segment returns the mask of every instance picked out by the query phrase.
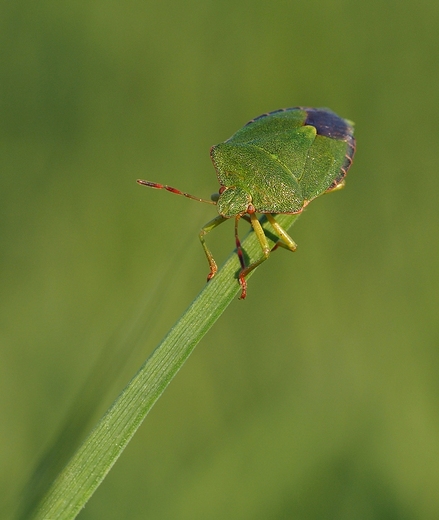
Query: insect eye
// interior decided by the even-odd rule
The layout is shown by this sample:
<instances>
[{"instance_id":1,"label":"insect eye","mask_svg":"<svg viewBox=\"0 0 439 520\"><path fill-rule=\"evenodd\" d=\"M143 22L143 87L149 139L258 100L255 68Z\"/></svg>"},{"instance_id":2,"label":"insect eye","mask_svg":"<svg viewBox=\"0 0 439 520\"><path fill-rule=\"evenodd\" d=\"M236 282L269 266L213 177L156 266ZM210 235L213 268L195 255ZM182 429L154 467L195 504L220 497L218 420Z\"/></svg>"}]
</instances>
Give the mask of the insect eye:
<instances>
[{"instance_id":1,"label":"insect eye","mask_svg":"<svg viewBox=\"0 0 439 520\"><path fill-rule=\"evenodd\" d=\"M220 193L215 193L210 196L212 197L210 197L213 202L217 202L219 198Z\"/></svg>"}]
</instances>

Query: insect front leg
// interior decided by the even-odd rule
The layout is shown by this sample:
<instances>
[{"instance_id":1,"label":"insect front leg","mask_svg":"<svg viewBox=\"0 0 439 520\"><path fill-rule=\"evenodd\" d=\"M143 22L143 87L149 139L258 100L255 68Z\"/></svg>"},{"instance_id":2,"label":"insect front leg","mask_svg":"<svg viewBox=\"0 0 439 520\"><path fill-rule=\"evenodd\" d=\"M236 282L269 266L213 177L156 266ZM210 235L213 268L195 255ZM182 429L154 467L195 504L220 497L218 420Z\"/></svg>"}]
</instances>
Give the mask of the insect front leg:
<instances>
[{"instance_id":1,"label":"insect front leg","mask_svg":"<svg viewBox=\"0 0 439 520\"><path fill-rule=\"evenodd\" d=\"M280 225L271 214L265 214L268 220L272 226L280 240L275 244L271 251L273 251L279 247L282 247L289 250L293 252L296 251L297 247L296 243L294 241L288 234Z\"/></svg>"},{"instance_id":2,"label":"insect front leg","mask_svg":"<svg viewBox=\"0 0 439 520\"><path fill-rule=\"evenodd\" d=\"M238 223L240 216L238 215L235 219L235 238L237 246L237 250L241 265L241 270L238 276L242 290L240 299L245 299L246 295L247 284L245 277L254 269L267 259L271 251L263 229L259 221L253 212L250 216L251 223L253 228L260 243L263 255L260 259L254 262L247 267L245 265L244 258L238 236Z\"/></svg>"},{"instance_id":3,"label":"insect front leg","mask_svg":"<svg viewBox=\"0 0 439 520\"><path fill-rule=\"evenodd\" d=\"M216 227L224 222L226 218L220 215L219 215L213 219L206 224L202 229L199 234L199 238L207 258L209 264L210 270L207 280L208 281L213 278L216 273L218 269L217 265L214 259L212 254L208 248L205 242L205 235L211 231Z\"/></svg>"}]
</instances>

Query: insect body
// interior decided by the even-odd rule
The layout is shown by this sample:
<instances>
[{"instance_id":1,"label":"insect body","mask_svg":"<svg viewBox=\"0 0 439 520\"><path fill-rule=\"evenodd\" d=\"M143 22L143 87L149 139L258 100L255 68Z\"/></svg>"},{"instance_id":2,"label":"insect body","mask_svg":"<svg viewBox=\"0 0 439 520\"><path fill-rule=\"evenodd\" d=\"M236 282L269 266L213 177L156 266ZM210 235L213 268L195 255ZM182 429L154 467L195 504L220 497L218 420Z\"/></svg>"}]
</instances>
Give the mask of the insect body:
<instances>
[{"instance_id":1,"label":"insect body","mask_svg":"<svg viewBox=\"0 0 439 520\"><path fill-rule=\"evenodd\" d=\"M200 232L199 237L210 266L208 281L217 273L217 265L205 242L205 235L229 218L235 218L235 241L241 267L238 277L241 288L241 299L245 299L247 286L245 278L252 270L268 258L271 251L280 246L292 251L296 250L296 244L274 218L275 214L299 214L314 199L320 195L343 187L346 174L352 163L356 145L353 135L353 123L338 116L328 109L295 107L277 110L260 116L250 121L225 142L212 147L210 153L220 185L219 193L214 195L210 201L198 198L169 186L138 179L139 184L172 192L199 201L217 205L219 215L205 225ZM238 234L238 222L242 217L251 223L261 245L262 255L260 259L246 266ZM271 250L261 224L256 216L257 212L265 214L279 240Z\"/></svg>"}]
</instances>

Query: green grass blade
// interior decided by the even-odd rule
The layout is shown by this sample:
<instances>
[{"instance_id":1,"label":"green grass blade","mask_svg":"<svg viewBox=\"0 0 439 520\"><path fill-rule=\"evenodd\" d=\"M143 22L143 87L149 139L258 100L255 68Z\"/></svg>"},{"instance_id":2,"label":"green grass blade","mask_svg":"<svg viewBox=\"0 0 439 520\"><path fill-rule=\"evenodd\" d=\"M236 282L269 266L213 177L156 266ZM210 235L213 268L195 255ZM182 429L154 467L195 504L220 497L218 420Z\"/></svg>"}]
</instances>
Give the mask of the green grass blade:
<instances>
[{"instance_id":1,"label":"green grass blade","mask_svg":"<svg viewBox=\"0 0 439 520\"><path fill-rule=\"evenodd\" d=\"M112 467L154 404L201 339L241 290L236 277L239 267L239 260L234 252L213 279L209 282L143 365L103 417L55 481L34 515L35 519L71 519L76 517ZM254 233L250 232L242 243L249 260L253 261L261 256L260 246ZM279 215L276 219L286 230L296 221L297 215ZM264 222L269 238L271 230L268 224ZM269 240L271 246L273 241Z\"/></svg>"}]
</instances>

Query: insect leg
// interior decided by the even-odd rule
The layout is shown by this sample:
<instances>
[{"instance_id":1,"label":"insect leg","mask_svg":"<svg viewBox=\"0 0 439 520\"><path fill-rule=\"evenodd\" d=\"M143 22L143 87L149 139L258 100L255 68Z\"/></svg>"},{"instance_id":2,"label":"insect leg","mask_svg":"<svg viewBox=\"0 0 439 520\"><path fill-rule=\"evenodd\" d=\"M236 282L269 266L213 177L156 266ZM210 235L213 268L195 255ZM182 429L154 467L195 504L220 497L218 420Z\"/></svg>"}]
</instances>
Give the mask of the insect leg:
<instances>
[{"instance_id":1,"label":"insect leg","mask_svg":"<svg viewBox=\"0 0 439 520\"><path fill-rule=\"evenodd\" d=\"M270 248L266 237L263 229L259 221L253 212L250 216L252 226L260 243L263 255L260 259L254 262L247 267L245 267L243 257L241 260L242 252L240 256L240 249L238 249L238 254L240 257L241 266L241 270L239 274L239 281L241 285L242 290L241 294L240 299L245 299L246 295L246 290L247 284L245 278L249 273L267 259L270 253ZM239 219L238 215L235 222L235 235L237 239L237 223Z\"/></svg>"},{"instance_id":2,"label":"insect leg","mask_svg":"<svg viewBox=\"0 0 439 520\"><path fill-rule=\"evenodd\" d=\"M271 251L273 251L279 247L282 247L289 250L293 252L296 251L297 247L296 243L294 241L287 233L277 222L271 214L265 214L268 220L274 229L276 233L280 240L275 244Z\"/></svg>"},{"instance_id":3,"label":"insect leg","mask_svg":"<svg viewBox=\"0 0 439 520\"><path fill-rule=\"evenodd\" d=\"M219 215L213 219L206 224L202 229L199 234L199 238L207 258L210 267L210 271L206 281L209 281L216 273L218 268L212 254L208 248L205 242L205 235L211 231L226 220L226 218L220 215Z\"/></svg>"},{"instance_id":4,"label":"insect leg","mask_svg":"<svg viewBox=\"0 0 439 520\"><path fill-rule=\"evenodd\" d=\"M241 217L242 216L238 214L235 218L235 242L238 256L241 266L241 271L245 269L245 262L242 249L241 244L238 233L238 224Z\"/></svg>"}]
</instances>

